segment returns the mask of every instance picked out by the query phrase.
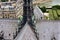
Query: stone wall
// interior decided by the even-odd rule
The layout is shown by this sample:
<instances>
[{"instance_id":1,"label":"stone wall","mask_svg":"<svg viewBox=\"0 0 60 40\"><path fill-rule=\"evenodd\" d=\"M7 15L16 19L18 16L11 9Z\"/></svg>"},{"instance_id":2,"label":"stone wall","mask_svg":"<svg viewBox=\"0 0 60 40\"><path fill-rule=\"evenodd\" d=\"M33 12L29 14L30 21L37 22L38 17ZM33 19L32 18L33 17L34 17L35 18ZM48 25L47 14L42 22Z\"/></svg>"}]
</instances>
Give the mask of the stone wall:
<instances>
[{"instance_id":1,"label":"stone wall","mask_svg":"<svg viewBox=\"0 0 60 40\"><path fill-rule=\"evenodd\" d=\"M5 40L6 39L10 39L13 40L13 35L16 35L16 31L18 31L18 19L0 19L0 32L3 31L4 35Z\"/></svg>"}]
</instances>

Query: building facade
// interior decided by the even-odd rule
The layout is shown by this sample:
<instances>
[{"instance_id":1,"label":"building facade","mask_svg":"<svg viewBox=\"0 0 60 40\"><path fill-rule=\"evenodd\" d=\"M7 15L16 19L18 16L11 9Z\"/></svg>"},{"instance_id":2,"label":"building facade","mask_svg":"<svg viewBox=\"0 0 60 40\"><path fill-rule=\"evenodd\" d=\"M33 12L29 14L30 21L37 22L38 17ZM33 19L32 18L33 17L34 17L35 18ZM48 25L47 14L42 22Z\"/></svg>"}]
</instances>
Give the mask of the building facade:
<instances>
[{"instance_id":1,"label":"building facade","mask_svg":"<svg viewBox=\"0 0 60 40\"><path fill-rule=\"evenodd\" d=\"M50 2L52 0L34 0L33 4L37 4L42 3Z\"/></svg>"},{"instance_id":2,"label":"building facade","mask_svg":"<svg viewBox=\"0 0 60 40\"><path fill-rule=\"evenodd\" d=\"M0 0L0 2L14 2L18 0L16 0Z\"/></svg>"},{"instance_id":3,"label":"building facade","mask_svg":"<svg viewBox=\"0 0 60 40\"><path fill-rule=\"evenodd\" d=\"M16 14L15 10L16 6L16 0L9 0L6 2L2 2L1 0L0 5L0 18L7 18L11 19L16 18Z\"/></svg>"},{"instance_id":4,"label":"building facade","mask_svg":"<svg viewBox=\"0 0 60 40\"><path fill-rule=\"evenodd\" d=\"M16 7L16 17L18 18L23 15L23 0L19 0L15 3L17 4Z\"/></svg>"}]
</instances>

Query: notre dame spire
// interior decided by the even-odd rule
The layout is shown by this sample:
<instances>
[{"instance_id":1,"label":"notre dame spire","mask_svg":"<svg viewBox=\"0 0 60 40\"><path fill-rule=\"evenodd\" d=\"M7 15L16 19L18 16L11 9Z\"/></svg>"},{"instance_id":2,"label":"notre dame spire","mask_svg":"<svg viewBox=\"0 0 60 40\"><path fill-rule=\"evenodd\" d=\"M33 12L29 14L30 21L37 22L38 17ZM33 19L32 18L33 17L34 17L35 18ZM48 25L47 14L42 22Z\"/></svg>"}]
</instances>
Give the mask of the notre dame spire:
<instances>
[{"instance_id":1,"label":"notre dame spire","mask_svg":"<svg viewBox=\"0 0 60 40\"><path fill-rule=\"evenodd\" d=\"M32 25L32 21L33 9L32 0L23 0L24 4L23 5L23 24L24 26L27 21L28 21L28 24L31 25Z\"/></svg>"}]
</instances>

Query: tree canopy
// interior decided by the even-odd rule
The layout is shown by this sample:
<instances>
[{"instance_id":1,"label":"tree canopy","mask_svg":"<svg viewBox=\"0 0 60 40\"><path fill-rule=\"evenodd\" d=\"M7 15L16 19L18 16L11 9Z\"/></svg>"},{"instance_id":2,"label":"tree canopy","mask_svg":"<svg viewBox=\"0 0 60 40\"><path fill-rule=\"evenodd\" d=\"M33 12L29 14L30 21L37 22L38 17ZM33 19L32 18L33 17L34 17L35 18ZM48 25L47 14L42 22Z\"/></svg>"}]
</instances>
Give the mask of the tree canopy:
<instances>
[{"instance_id":1,"label":"tree canopy","mask_svg":"<svg viewBox=\"0 0 60 40\"><path fill-rule=\"evenodd\" d=\"M45 11L46 13L46 7L44 6L40 8L44 14Z\"/></svg>"},{"instance_id":2,"label":"tree canopy","mask_svg":"<svg viewBox=\"0 0 60 40\"><path fill-rule=\"evenodd\" d=\"M60 5L56 5L52 6L52 8L55 8L60 9Z\"/></svg>"},{"instance_id":3,"label":"tree canopy","mask_svg":"<svg viewBox=\"0 0 60 40\"><path fill-rule=\"evenodd\" d=\"M5 2L9 0L1 0L1 2Z\"/></svg>"}]
</instances>

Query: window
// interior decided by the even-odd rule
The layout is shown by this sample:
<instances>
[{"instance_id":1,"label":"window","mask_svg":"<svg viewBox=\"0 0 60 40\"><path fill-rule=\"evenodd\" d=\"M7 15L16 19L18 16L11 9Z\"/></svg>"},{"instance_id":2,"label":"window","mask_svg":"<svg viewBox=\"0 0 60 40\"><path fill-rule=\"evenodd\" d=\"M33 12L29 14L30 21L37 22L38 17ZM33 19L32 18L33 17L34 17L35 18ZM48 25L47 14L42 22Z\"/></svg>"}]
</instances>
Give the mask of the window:
<instances>
[{"instance_id":1,"label":"window","mask_svg":"<svg viewBox=\"0 0 60 40\"><path fill-rule=\"evenodd\" d=\"M10 8L9 6L9 10L14 10L14 8Z\"/></svg>"},{"instance_id":2,"label":"window","mask_svg":"<svg viewBox=\"0 0 60 40\"><path fill-rule=\"evenodd\" d=\"M18 1L16 0L10 0L13 1Z\"/></svg>"},{"instance_id":3,"label":"window","mask_svg":"<svg viewBox=\"0 0 60 40\"><path fill-rule=\"evenodd\" d=\"M11 5L9 6L13 5L10 3L6 3L6 5Z\"/></svg>"}]
</instances>

